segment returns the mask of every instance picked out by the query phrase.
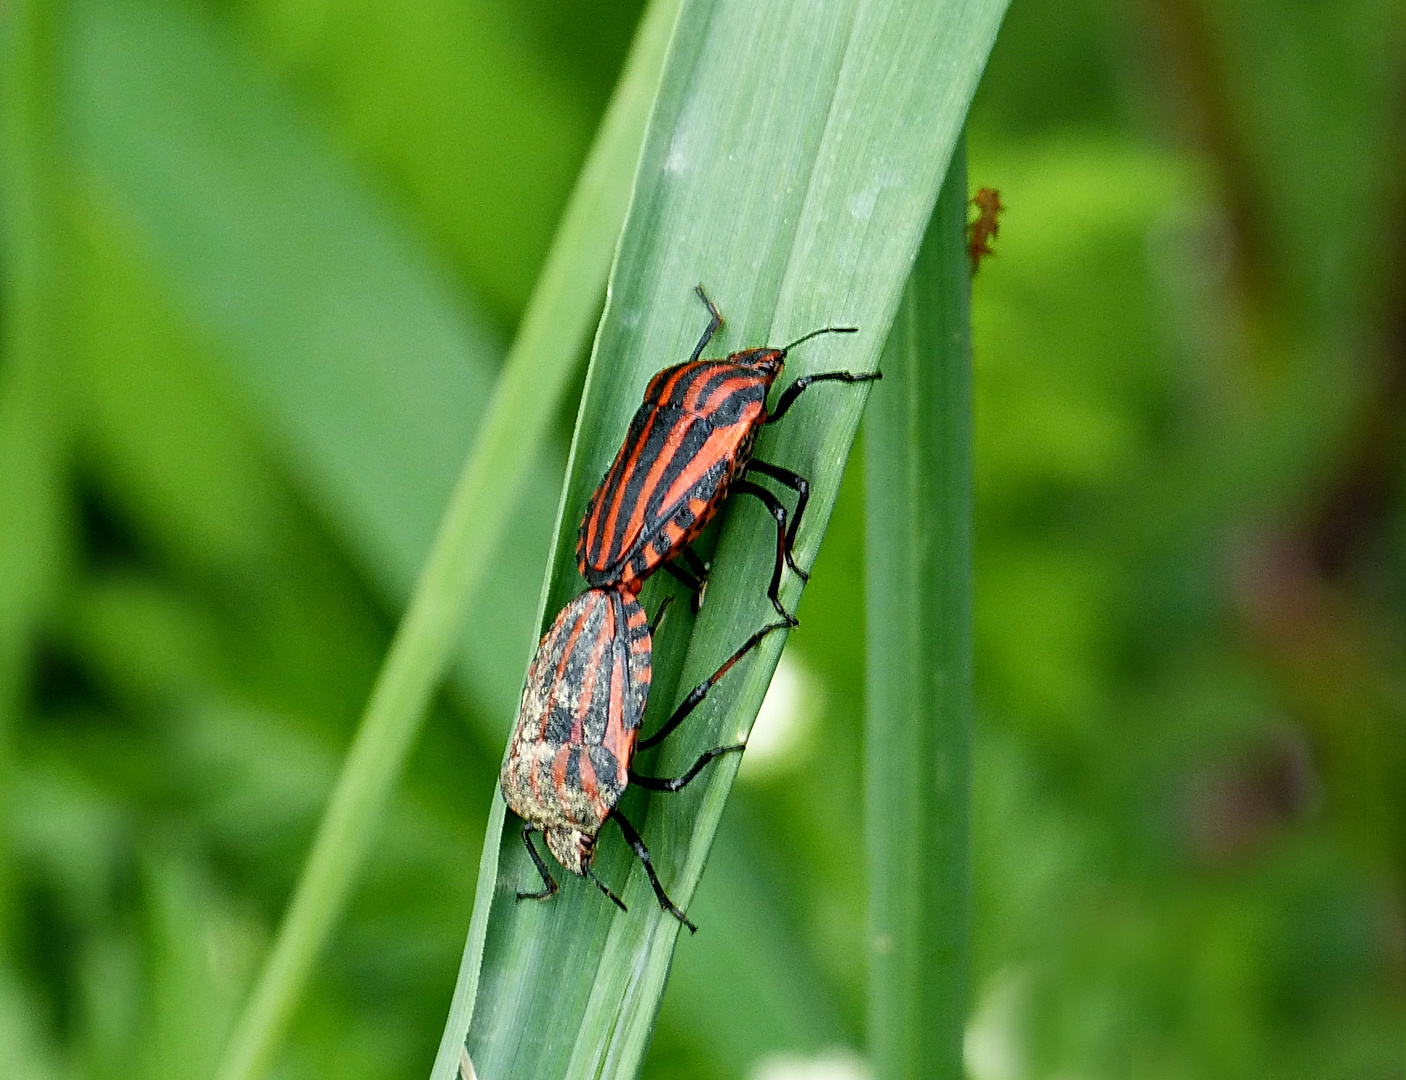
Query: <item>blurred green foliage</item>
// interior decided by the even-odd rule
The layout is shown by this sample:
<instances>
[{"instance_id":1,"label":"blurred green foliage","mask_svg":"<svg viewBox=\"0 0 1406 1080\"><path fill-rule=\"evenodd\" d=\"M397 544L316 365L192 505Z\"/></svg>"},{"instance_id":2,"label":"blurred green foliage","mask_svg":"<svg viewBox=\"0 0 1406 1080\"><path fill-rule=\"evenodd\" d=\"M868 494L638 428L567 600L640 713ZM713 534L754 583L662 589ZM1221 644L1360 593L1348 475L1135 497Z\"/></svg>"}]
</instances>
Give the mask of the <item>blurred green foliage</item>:
<instances>
[{"instance_id":1,"label":"blurred green foliage","mask_svg":"<svg viewBox=\"0 0 1406 1080\"><path fill-rule=\"evenodd\" d=\"M1010 211L974 284L977 409L977 743L974 1008L967 1055L974 1080L1050 1077L1401 1077L1406 1026L1406 685L1406 182L1406 18L1387 0L1268 5L1245 0L1152 0L1140 5L1014 0L970 123L971 182L998 187ZM638 6L599 2L240 0L116 0L56 8L64 83L29 88L55 103L64 186L47 191L64 310L56 362L35 367L24 233L6 213L0 374L0 1076L207 1077L290 889L346 743L629 41ZM788 653L807 680L811 719L788 759L738 784L694 916L726 909L748 938L681 942L647 1073L661 1079L746 1077L764 1053L863 1043L861 749L862 477L851 469ZM527 652L567 431L566 420L474 617L459 675L437 705L348 916L298 1017L278 1075L392 1078L428 1072L464 938L490 789ZM735 1015L724 991L762 951L825 989L799 1009L777 985L775 1016ZM721 876L749 887L730 896L709 887Z\"/></svg>"}]
</instances>

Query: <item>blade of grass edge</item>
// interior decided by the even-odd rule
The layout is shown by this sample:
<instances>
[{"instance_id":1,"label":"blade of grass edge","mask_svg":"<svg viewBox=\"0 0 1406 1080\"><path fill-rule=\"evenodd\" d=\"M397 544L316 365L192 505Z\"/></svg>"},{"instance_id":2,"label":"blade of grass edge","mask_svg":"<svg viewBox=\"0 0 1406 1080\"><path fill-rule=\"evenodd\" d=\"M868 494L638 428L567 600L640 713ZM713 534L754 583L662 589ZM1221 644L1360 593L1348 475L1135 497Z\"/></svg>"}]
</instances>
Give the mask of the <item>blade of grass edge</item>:
<instances>
[{"instance_id":1,"label":"blade of grass edge","mask_svg":"<svg viewBox=\"0 0 1406 1080\"><path fill-rule=\"evenodd\" d=\"M960 148L951 165L884 352L885 391L871 405L865 423L867 696L866 709L866 827L868 866L869 1056L876 1080L961 1080L968 979L970 885L969 856L972 702L970 273L965 245L966 157Z\"/></svg>"},{"instance_id":2,"label":"blade of grass edge","mask_svg":"<svg viewBox=\"0 0 1406 1080\"><path fill-rule=\"evenodd\" d=\"M12 743L32 637L62 570L64 547L62 492L66 434L59 393L65 362L68 179L64 169L59 94L63 8L55 0L16 0L0 10L0 461L6 463L0 474L0 535L0 791L13 792ZM6 956L0 959L0 1074L18 1080L49 1080L62 1074L58 1054L41 1018L43 1011ZM6 943L12 941L13 895L7 821L0 847L0 926Z\"/></svg>"},{"instance_id":3,"label":"blade of grass edge","mask_svg":"<svg viewBox=\"0 0 1406 1080\"><path fill-rule=\"evenodd\" d=\"M663 365L687 355L701 325L691 286L707 281L729 320L712 352L791 338L824 323L856 323L861 333L793 356L793 375L838 366L861 371L876 363L970 100L1006 5L1000 0L969 0L902 7L864 2L750 4L739 0L690 0L682 12L648 137L574 438L547 610L554 611L582 589L574 558L575 528L586 499L611 458L647 379ZM483 932L482 965L466 1047L482 1076L634 1076L647 1048L679 926L657 906L642 872L616 838L602 840L595 869L620 890L631 910L618 914L587 884L567 877L551 904L518 904L516 884L536 879L521 844L501 844L506 815L496 795L473 924ZM676 699L677 688L697 682L770 615L760 586L770 574L776 544L751 507L723 510L707 605L695 621L679 604L656 651L648 730ZM825 527L866 394L853 386L807 406L761 436L757 454L810 477L811 499L797 557L809 563ZM622 808L648 842L675 901L685 906L697 882L737 763L723 758L681 795L656 798L631 789ZM678 774L707 747L745 740L784 642L775 633L644 767L658 775ZM760 94L748 73L763 69L786 94ZM671 586L660 576L645 589L650 610ZM788 576L782 598L794 607L800 584Z\"/></svg>"},{"instance_id":4,"label":"blade of grass edge","mask_svg":"<svg viewBox=\"0 0 1406 1080\"><path fill-rule=\"evenodd\" d=\"M403 619L391 645L277 937L229 1043L218 1074L221 1080L253 1080L264 1072L319 951L340 914L383 807L398 778L430 698L452 656L465 607L486 571L491 553L559 403L608 273L672 22L677 0L655 0L649 11L560 226L485 415Z\"/></svg>"}]
</instances>

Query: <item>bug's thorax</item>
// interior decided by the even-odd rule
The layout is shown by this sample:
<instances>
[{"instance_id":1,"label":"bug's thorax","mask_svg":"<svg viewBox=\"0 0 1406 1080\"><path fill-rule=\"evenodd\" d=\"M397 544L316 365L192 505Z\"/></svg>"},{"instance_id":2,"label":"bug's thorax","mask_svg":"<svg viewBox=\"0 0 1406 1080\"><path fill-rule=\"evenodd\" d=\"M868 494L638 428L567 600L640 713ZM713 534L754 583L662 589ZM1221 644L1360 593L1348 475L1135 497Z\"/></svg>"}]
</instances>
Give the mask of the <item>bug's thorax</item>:
<instances>
[{"instance_id":1,"label":"bug's thorax","mask_svg":"<svg viewBox=\"0 0 1406 1080\"><path fill-rule=\"evenodd\" d=\"M761 377L768 389L782 373L785 363L785 350L768 347L757 347L736 352L727 357L727 362L748 369Z\"/></svg>"},{"instance_id":2,"label":"bug's thorax","mask_svg":"<svg viewBox=\"0 0 1406 1080\"><path fill-rule=\"evenodd\" d=\"M549 827L543 832L549 850L559 863L570 872L584 877L593 860L596 838L594 834L590 834L568 827Z\"/></svg>"}]
</instances>

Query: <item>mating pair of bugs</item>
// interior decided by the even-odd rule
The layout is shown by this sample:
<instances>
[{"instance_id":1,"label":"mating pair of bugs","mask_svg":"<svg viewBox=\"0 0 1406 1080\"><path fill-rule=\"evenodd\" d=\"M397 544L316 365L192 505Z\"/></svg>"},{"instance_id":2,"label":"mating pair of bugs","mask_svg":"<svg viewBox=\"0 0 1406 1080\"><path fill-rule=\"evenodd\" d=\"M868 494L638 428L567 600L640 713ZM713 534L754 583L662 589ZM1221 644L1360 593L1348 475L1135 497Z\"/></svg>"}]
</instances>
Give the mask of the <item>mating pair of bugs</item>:
<instances>
[{"instance_id":1,"label":"mating pair of bugs","mask_svg":"<svg viewBox=\"0 0 1406 1080\"><path fill-rule=\"evenodd\" d=\"M769 412L765 401L792 348L820 334L855 332L854 327L824 327L782 348L749 348L717 361L699 358L724 319L699 285L710 320L687 362L661 370L651 380L620 450L589 502L578 533L577 566L591 588L564 607L543 637L529 669L500 782L507 805L523 819L522 839L543 881L541 891L517 893L519 899L547 899L559 888L531 837L541 830L551 853L564 868L591 881L623 911L626 905L591 870L598 833L612 818L643 865L661 906L693 932L697 928L668 898L641 837L616 807L628 784L666 793L680 790L716 757L745 749L741 744L717 747L704 753L682 776L667 779L639 775L630 767L635 751L658 744L694 710L726 672L772 632L798 623L778 598L784 565L806 580L809 575L794 562L794 541L809 498L809 482L790 470L754 459L751 453L762 425L780 420L807 386L824 381L855 383L881 378L879 373L824 372L795 379ZM652 640L668 600L650 623L637 597L646 577L662 566L692 588L698 605L706 588L707 568L690 547L730 492L753 495L767 508L777 527L777 555L767 595L781 619L758 630L707 679L691 690L667 721L650 737L639 739L651 677ZM749 472L767 476L798 493L794 516L771 491L747 480ZM673 564L681 557L690 569Z\"/></svg>"}]
</instances>

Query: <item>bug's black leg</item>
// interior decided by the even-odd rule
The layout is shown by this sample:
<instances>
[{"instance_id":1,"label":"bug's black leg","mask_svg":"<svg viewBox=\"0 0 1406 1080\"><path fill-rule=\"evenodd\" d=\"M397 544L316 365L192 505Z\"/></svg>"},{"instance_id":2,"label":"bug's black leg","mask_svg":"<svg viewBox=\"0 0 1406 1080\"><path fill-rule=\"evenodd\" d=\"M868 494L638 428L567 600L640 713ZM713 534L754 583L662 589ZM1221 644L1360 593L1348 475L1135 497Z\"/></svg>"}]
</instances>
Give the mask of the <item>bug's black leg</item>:
<instances>
[{"instance_id":1,"label":"bug's black leg","mask_svg":"<svg viewBox=\"0 0 1406 1080\"><path fill-rule=\"evenodd\" d=\"M653 619L649 622L649 632L651 639L655 636L669 608L673 603L675 598L671 596L667 596L663 600Z\"/></svg>"},{"instance_id":2,"label":"bug's black leg","mask_svg":"<svg viewBox=\"0 0 1406 1080\"><path fill-rule=\"evenodd\" d=\"M709 565L703 561L691 547L686 547L681 554L682 559L687 563L690 571L697 578L698 586L694 594L693 610L695 615L704 605L710 570Z\"/></svg>"},{"instance_id":3,"label":"bug's black leg","mask_svg":"<svg viewBox=\"0 0 1406 1080\"><path fill-rule=\"evenodd\" d=\"M677 565L673 560L663 564L666 571L693 593L692 610L696 613L702 607L702 598L706 590L706 577L700 579L690 572Z\"/></svg>"},{"instance_id":4,"label":"bug's black leg","mask_svg":"<svg viewBox=\"0 0 1406 1080\"><path fill-rule=\"evenodd\" d=\"M774 410L770 412L765 422L772 423L781 418L800 394L815 382L836 381L848 383L859 383L882 379L882 372L862 373L853 373L842 371L835 371L800 377L783 391Z\"/></svg>"},{"instance_id":5,"label":"bug's black leg","mask_svg":"<svg viewBox=\"0 0 1406 1080\"><path fill-rule=\"evenodd\" d=\"M735 664L750 651L758 646L765 637L776 630L789 628L790 623L777 622L767 625L755 633L709 677L690 691L667 721L652 735L639 741L636 748L642 750L657 744L670 734L702 701L711 689L727 672Z\"/></svg>"},{"instance_id":6,"label":"bug's black leg","mask_svg":"<svg viewBox=\"0 0 1406 1080\"><path fill-rule=\"evenodd\" d=\"M682 776L675 778L659 778L643 776L629 771L629 782L648 790L673 793L681 790L697 776L703 768L716 758L727 753L745 751L745 743L712 748L705 752Z\"/></svg>"},{"instance_id":7,"label":"bug's black leg","mask_svg":"<svg viewBox=\"0 0 1406 1080\"><path fill-rule=\"evenodd\" d=\"M599 890L618 907L621 911L628 912L628 908L620 898L602 881L593 873L589 867L586 867L585 876L594 883Z\"/></svg>"},{"instance_id":8,"label":"bug's black leg","mask_svg":"<svg viewBox=\"0 0 1406 1080\"><path fill-rule=\"evenodd\" d=\"M799 528L809 497L809 482L803 477L787 469L752 458L749 462L746 471L755 471L772 478L797 492L798 497L795 512L791 517L787 537L787 563L795 573L805 581L809 580L809 572L801 569L794 561L794 547Z\"/></svg>"},{"instance_id":9,"label":"bug's black leg","mask_svg":"<svg viewBox=\"0 0 1406 1080\"><path fill-rule=\"evenodd\" d=\"M521 833L522 840L528 851L537 870L541 876L544 888L538 892L517 892L517 900L527 899L544 900L555 894L558 890L558 884L551 874L546 864L536 849L531 837L535 830L531 825L524 823Z\"/></svg>"},{"instance_id":10,"label":"bug's black leg","mask_svg":"<svg viewBox=\"0 0 1406 1080\"><path fill-rule=\"evenodd\" d=\"M772 578L766 593L777 612L793 627L800 625L798 619L783 606L779 598L779 592L784 566L791 562L787 536L787 517L786 510L777 497L767 490L745 480L738 480L731 485L730 492L752 495L762 501L772 515L777 527L777 553Z\"/></svg>"},{"instance_id":11,"label":"bug's black leg","mask_svg":"<svg viewBox=\"0 0 1406 1080\"><path fill-rule=\"evenodd\" d=\"M692 933L696 933L698 927L690 921L682 911L675 906L666 893L653 866L650 854L638 833L616 808L610 815L618 824L627 842L643 865L658 900L662 908L681 922Z\"/></svg>"},{"instance_id":12,"label":"bug's black leg","mask_svg":"<svg viewBox=\"0 0 1406 1080\"><path fill-rule=\"evenodd\" d=\"M692 547L688 547L683 550L681 556L689 565L690 570L706 585L710 569L709 565L705 563Z\"/></svg>"},{"instance_id":13,"label":"bug's black leg","mask_svg":"<svg viewBox=\"0 0 1406 1080\"><path fill-rule=\"evenodd\" d=\"M698 284L695 291L709 311L710 321L690 356L689 363L697 361L715 333L724 324L724 319L704 290L703 285Z\"/></svg>"}]
</instances>

